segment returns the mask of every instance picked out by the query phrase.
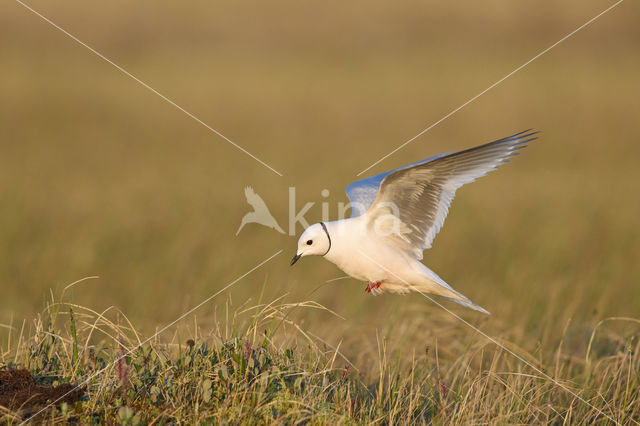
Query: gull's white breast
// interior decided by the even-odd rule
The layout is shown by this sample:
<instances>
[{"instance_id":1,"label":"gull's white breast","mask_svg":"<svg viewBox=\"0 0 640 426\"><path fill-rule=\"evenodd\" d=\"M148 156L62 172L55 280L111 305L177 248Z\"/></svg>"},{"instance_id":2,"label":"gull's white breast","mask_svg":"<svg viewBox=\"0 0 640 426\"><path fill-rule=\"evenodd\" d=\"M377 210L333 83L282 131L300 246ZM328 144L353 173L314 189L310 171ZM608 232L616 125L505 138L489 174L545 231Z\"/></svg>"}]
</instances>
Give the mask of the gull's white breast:
<instances>
[{"instance_id":1,"label":"gull's white breast","mask_svg":"<svg viewBox=\"0 0 640 426\"><path fill-rule=\"evenodd\" d=\"M326 223L332 243L331 248L325 257L350 276L363 281L376 282L394 282L398 283L414 281L416 277L415 260L392 245L376 236L375 232L367 231L366 223L362 216Z\"/></svg>"}]
</instances>

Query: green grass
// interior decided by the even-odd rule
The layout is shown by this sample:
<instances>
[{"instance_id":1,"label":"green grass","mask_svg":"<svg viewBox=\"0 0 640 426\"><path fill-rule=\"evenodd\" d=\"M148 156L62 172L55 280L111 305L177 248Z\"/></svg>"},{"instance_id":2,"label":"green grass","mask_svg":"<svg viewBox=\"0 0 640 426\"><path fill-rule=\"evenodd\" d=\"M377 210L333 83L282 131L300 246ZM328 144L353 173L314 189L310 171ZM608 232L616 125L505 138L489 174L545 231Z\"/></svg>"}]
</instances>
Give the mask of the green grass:
<instances>
[{"instance_id":1,"label":"green grass","mask_svg":"<svg viewBox=\"0 0 640 426\"><path fill-rule=\"evenodd\" d=\"M606 8L601 2L504 1L451 3L411 1L399 5L381 1L302 3L287 0L273 3L171 2L50 3L33 0L34 7L283 173L278 177L13 2L0 2L0 348L2 366L27 366L40 381L79 382L120 355L120 343L131 349L280 249L284 252L208 303L142 347L156 355L142 363L138 349L127 359L131 369L124 396L115 366L91 383L79 411L66 411L75 418L118 421L118 410L127 405L145 423L156 414L191 422L210 419L312 420L316 423L425 421L437 423L606 422L605 418L420 295L372 297L363 292L364 284L350 279L326 282L343 274L321 258L306 258L289 268L296 239L253 224L234 235L248 208L242 189L251 184L284 228L288 217L288 186L297 186L298 204L317 202L306 217L311 223L321 218L321 201L329 201L333 219L345 188L361 170ZM636 3L627 1L372 169L374 174L443 152L470 147L534 126L541 137L506 167L461 189L425 263L456 289L493 313L488 318L442 300L443 304L618 421L640 421L637 411L640 292L639 157L637 114L640 96ZM243 366L245 341L272 363L254 374L281 384L264 391ZM156 369L178 379L156 384L148 375ZM202 400L203 382L211 380L211 400ZM165 399L153 403L150 391L155 384ZM230 375L226 385L217 373L223 363ZM74 301L75 332L69 317L69 302ZM96 275L67 289L69 282ZM265 300L275 304L260 314ZM184 367L187 355L197 367ZM294 384L303 376L304 390ZM61 419L61 411L46 414Z\"/></svg>"},{"instance_id":2,"label":"green grass","mask_svg":"<svg viewBox=\"0 0 640 426\"><path fill-rule=\"evenodd\" d=\"M102 315L81 306L52 300L46 311L34 323L28 337L23 332L0 358L0 366L28 368L40 384L80 383L86 392L81 401L41 411L39 421L53 422L144 424L155 423L307 423L322 424L381 423L531 423L614 424L628 424L640 417L638 370L640 366L639 344L633 333L614 333L602 323L585 332L589 345L578 353L568 332L557 347L542 347L530 354L504 340L505 344L546 374L540 374L487 341L472 339L456 343L441 341L410 352L393 343L394 334L376 336L375 353L365 356L368 365L352 361L342 352L341 343L334 348L289 318L292 310L327 309L314 302L284 303L279 300L266 304L233 308L228 300L225 309L227 328L205 331L195 324L191 334L175 333L171 339L155 338L145 343L126 317L118 313ZM2 409L1 419L11 423L33 415L36 409ZM609 319L633 325L637 332L640 321L629 319ZM410 327L419 328L429 325L412 319ZM367 338L355 337L356 343L367 346Z\"/></svg>"}]
</instances>

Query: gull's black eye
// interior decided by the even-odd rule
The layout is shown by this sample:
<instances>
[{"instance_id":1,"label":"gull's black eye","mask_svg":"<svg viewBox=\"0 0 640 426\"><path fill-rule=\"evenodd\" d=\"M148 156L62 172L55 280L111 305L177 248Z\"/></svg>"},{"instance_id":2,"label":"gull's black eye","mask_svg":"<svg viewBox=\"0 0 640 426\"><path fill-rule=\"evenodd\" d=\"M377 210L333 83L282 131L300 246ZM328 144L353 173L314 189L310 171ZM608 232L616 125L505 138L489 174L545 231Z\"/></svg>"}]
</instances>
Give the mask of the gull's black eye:
<instances>
[{"instance_id":1,"label":"gull's black eye","mask_svg":"<svg viewBox=\"0 0 640 426\"><path fill-rule=\"evenodd\" d=\"M311 240L309 240L305 243L308 245L312 245L313 241Z\"/></svg>"}]
</instances>

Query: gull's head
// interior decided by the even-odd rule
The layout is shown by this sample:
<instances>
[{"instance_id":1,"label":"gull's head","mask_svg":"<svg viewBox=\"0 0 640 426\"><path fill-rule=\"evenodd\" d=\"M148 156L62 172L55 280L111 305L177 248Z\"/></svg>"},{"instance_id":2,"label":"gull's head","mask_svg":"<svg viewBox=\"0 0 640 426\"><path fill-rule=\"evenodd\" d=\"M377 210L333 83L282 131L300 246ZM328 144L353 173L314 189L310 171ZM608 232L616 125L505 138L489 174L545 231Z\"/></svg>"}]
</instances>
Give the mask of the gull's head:
<instances>
[{"instance_id":1,"label":"gull's head","mask_svg":"<svg viewBox=\"0 0 640 426\"><path fill-rule=\"evenodd\" d=\"M291 261L291 265L295 264L300 258L309 255L323 255L327 253L331 245L330 238L325 225L322 223L317 223L308 227L301 236L298 241L296 254Z\"/></svg>"}]
</instances>

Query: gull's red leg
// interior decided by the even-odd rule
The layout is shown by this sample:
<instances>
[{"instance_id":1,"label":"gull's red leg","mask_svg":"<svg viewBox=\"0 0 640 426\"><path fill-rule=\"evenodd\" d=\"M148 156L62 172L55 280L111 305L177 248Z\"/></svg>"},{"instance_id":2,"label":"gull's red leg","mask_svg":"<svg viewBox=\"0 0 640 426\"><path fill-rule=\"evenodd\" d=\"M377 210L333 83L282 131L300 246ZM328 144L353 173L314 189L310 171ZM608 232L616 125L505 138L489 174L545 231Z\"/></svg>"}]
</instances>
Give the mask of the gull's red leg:
<instances>
[{"instance_id":1,"label":"gull's red leg","mask_svg":"<svg viewBox=\"0 0 640 426\"><path fill-rule=\"evenodd\" d=\"M365 287L365 291L370 294L373 287L373 283L369 282L366 288Z\"/></svg>"},{"instance_id":2,"label":"gull's red leg","mask_svg":"<svg viewBox=\"0 0 640 426\"><path fill-rule=\"evenodd\" d=\"M374 286L376 289L380 287L382 283L383 282L379 281L375 283Z\"/></svg>"}]
</instances>

